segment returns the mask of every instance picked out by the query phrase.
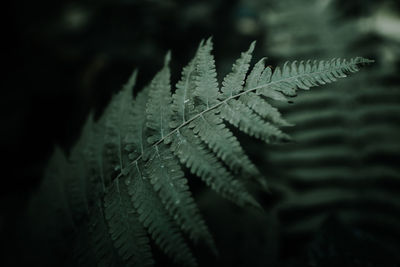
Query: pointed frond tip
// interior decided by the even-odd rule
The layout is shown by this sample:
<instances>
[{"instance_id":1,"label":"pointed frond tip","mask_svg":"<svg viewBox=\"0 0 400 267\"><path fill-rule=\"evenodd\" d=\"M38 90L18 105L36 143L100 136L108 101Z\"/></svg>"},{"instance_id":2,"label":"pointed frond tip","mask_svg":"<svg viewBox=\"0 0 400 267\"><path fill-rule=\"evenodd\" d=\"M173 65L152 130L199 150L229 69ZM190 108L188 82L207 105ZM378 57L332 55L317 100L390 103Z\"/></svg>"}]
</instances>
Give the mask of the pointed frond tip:
<instances>
[{"instance_id":1,"label":"pointed frond tip","mask_svg":"<svg viewBox=\"0 0 400 267\"><path fill-rule=\"evenodd\" d=\"M360 64L370 64L375 63L375 60L361 57L357 57L356 60L359 61Z\"/></svg>"},{"instance_id":2,"label":"pointed frond tip","mask_svg":"<svg viewBox=\"0 0 400 267\"><path fill-rule=\"evenodd\" d=\"M121 91L113 97L111 102L97 123L90 119L70 158L60 168L66 168L65 175L72 174L68 180L70 190L64 190L72 195L66 199L78 199L74 197L79 191L79 200L67 205L89 217L89 228L85 231L90 244L94 244L92 253L100 265L112 266L116 263L122 262L128 265L151 266L153 262L149 237L167 255L175 262L185 266L197 266L189 241L205 243L216 253L215 243L190 191L188 180L183 168L200 179L218 194L240 206L262 208L246 187L247 182L254 182L262 188L268 190L266 181L245 151L233 128L268 143L291 140L282 128L293 125L284 119L272 100L287 101L289 97L296 97L296 91L335 82L338 78L342 78L375 61L359 57L347 60L341 59L286 62L283 66L274 68L265 65L266 57L251 67L252 54L255 49L255 42L242 52L220 85L218 81L211 37L200 43L193 59L183 68L181 77L176 85L171 85L170 61L171 53L167 51L163 66L150 83L133 98L133 89L137 74L136 70Z\"/></svg>"}]
</instances>

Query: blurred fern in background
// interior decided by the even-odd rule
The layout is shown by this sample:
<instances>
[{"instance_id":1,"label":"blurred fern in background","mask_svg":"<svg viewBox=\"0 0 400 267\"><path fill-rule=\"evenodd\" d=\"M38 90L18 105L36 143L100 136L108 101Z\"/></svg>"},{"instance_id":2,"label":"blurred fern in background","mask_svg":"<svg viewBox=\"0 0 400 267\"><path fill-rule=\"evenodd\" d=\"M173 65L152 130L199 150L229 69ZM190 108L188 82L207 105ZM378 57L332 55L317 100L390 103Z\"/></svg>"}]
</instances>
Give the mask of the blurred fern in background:
<instances>
[{"instance_id":1,"label":"blurred fern in background","mask_svg":"<svg viewBox=\"0 0 400 267\"><path fill-rule=\"evenodd\" d=\"M378 59L378 68L350 79L349 83L342 83L305 93L301 92L294 101L294 105L281 107L289 122L295 124L289 131L295 141L293 146L269 146L264 154L265 171L273 177L272 186L283 195L273 210L280 226L286 255L303 246L316 234L324 229L325 222L336 218L353 232L360 231L372 236L378 245L393 251L399 250L400 230L400 98L399 77L400 19L394 11L393 4L387 1L374 3L374 8L364 10L366 4L360 2L355 6L361 13L352 14L345 13L351 1L345 3L333 0L319 1L312 0L302 1L285 0L269 4L262 16L262 20L268 33L266 37L265 48L277 61L294 58L306 59L318 54L319 59L345 55L360 54ZM308 260L317 266L323 266L321 257L332 257L330 266L344 266L345 262L336 262L332 259L338 256L326 252L312 253ZM377 266L387 266L382 259L372 259L366 251L348 258L362 262L363 266L373 262ZM371 247L369 254L379 253ZM336 238L342 233L335 233Z\"/></svg>"}]
</instances>

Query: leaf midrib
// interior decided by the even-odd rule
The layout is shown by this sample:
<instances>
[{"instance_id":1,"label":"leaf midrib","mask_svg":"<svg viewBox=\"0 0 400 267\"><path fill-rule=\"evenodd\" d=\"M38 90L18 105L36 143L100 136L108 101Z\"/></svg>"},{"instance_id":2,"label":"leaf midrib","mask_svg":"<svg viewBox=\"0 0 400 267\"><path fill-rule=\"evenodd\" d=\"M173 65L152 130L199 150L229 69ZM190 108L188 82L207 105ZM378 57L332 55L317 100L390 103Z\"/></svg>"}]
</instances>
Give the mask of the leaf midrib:
<instances>
[{"instance_id":1,"label":"leaf midrib","mask_svg":"<svg viewBox=\"0 0 400 267\"><path fill-rule=\"evenodd\" d=\"M182 128L186 126L204 114L210 111L215 109L223 104L224 104L231 100L253 91L266 87L269 87L275 84L286 81L296 79L314 74L320 74L328 72L330 73L336 70L340 70L351 65L356 65L361 62L356 61L353 63L348 61L347 64L338 66L338 67L322 70L324 71L319 71L307 73L304 73L297 75L285 78L272 82L254 87L250 89L241 92L235 95L231 96L220 102L212 106L207 108L201 112L197 114L174 129L150 147L152 149L159 145ZM134 160L128 165L128 169L135 164L142 158L144 153L142 153ZM121 172L115 179L120 178L124 174ZM271 77L272 79L272 74Z\"/></svg>"}]
</instances>

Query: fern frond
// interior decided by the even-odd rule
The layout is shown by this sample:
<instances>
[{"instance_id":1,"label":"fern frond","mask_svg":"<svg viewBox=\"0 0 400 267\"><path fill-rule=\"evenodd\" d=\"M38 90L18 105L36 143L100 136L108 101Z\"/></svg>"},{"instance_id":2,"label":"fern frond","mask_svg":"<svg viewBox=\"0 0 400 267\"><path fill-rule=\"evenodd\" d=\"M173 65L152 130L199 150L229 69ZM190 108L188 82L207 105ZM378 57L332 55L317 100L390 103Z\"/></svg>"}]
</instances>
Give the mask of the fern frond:
<instances>
[{"instance_id":1,"label":"fern frond","mask_svg":"<svg viewBox=\"0 0 400 267\"><path fill-rule=\"evenodd\" d=\"M252 53L255 46L255 42L252 42L249 48L246 52L242 53L241 57L235 62L232 68L232 72L227 75L224 79L221 90L222 94L221 98L222 100L237 94L242 91L247 72L250 66L250 62L252 57Z\"/></svg>"},{"instance_id":2,"label":"fern frond","mask_svg":"<svg viewBox=\"0 0 400 267\"><path fill-rule=\"evenodd\" d=\"M195 134L199 136L202 141L207 144L210 149L225 163L229 166L231 170L235 173L242 171L248 175L258 175L259 173L257 169L247 156L236 137L233 134L225 125L220 117L215 114L210 112L210 113L202 115L191 123L190 127L192 127Z\"/></svg>"},{"instance_id":3,"label":"fern frond","mask_svg":"<svg viewBox=\"0 0 400 267\"><path fill-rule=\"evenodd\" d=\"M362 65L374 62L373 60L370 60L359 57L348 60L334 59L327 61L313 61L309 60L305 62L301 61L298 65L296 61L292 62L291 67L287 61L281 70L278 66L271 76L269 71L267 76L266 74L265 80L258 84L256 88L258 94L262 94L270 98L269 92L274 91L283 93L284 95L293 96L295 95L295 90L297 87L306 90L312 87L334 82L339 78L347 77L346 73L353 73L358 71L360 65ZM268 81L267 84L263 82Z\"/></svg>"},{"instance_id":4,"label":"fern frond","mask_svg":"<svg viewBox=\"0 0 400 267\"><path fill-rule=\"evenodd\" d=\"M187 180L180 169L179 162L172 153L169 148L161 143L153 145L147 152L146 164L144 164L146 175L150 180L155 192L159 195L161 201L171 217L175 219L182 230L188 234L190 238L196 241L202 240L206 241L215 252L216 250L213 240L197 208L187 185ZM153 80L149 88L149 98L146 111L147 117L147 127L156 133L154 136L147 139L150 144L163 138L169 129L171 114L170 110L172 99L170 93L168 63L170 59L170 54L167 54L164 67Z\"/></svg>"},{"instance_id":5,"label":"fern frond","mask_svg":"<svg viewBox=\"0 0 400 267\"><path fill-rule=\"evenodd\" d=\"M246 79L244 90L246 90L246 91L257 86L265 69L265 62L266 58L262 58L255 64L251 71L248 75Z\"/></svg>"},{"instance_id":6,"label":"fern frond","mask_svg":"<svg viewBox=\"0 0 400 267\"><path fill-rule=\"evenodd\" d=\"M69 159L69 167L64 169L68 176L65 187L69 201L71 204L71 209L79 221L83 218L88 216L91 203L89 202L100 197L104 184L102 179L99 179L100 173L99 167L102 166L101 153L101 144L97 143L98 139L96 135L96 131L93 120L92 114L91 114L82 129L81 137L70 152ZM104 176L102 172L101 177Z\"/></svg>"},{"instance_id":7,"label":"fern frond","mask_svg":"<svg viewBox=\"0 0 400 267\"><path fill-rule=\"evenodd\" d=\"M124 154L125 139L134 122L132 120L131 113L133 97L133 87L136 81L137 72L135 70L130 78L129 82L126 84L120 92L114 95L103 116L100 120L100 124L104 126L103 145L103 159L102 168L106 182L106 184L111 183L111 181L115 176L115 172L126 172L125 168L128 163L128 159L125 152Z\"/></svg>"},{"instance_id":8,"label":"fern frond","mask_svg":"<svg viewBox=\"0 0 400 267\"><path fill-rule=\"evenodd\" d=\"M173 97L172 112L172 120L170 124L170 128L174 128L184 123L188 120L193 117L194 109L195 104L193 95L195 91L196 87L196 82L197 72L196 68L198 61L199 55L199 51L203 46L204 41L201 41L194 57L189 63L188 65L183 68L181 76L181 80L176 84L176 90L172 97Z\"/></svg>"},{"instance_id":9,"label":"fern frond","mask_svg":"<svg viewBox=\"0 0 400 267\"><path fill-rule=\"evenodd\" d=\"M142 172L143 166L136 165L132 170L130 176L124 178L125 182L128 187L128 192L131 197L131 200L135 208L139 215L138 219L148 231L157 245L169 256L176 262L188 266L196 266L197 264L179 229L165 209L149 181L150 177L142 176Z\"/></svg>"},{"instance_id":10,"label":"fern frond","mask_svg":"<svg viewBox=\"0 0 400 267\"><path fill-rule=\"evenodd\" d=\"M61 149L57 148L53 156L51 164L49 165L52 170L47 170L55 173L50 175L59 175L54 179L57 179L63 191L64 199L67 209L64 209L70 214L74 226L78 224L87 216L88 210L88 206L86 192L86 185L84 169L82 165L76 158L76 151L71 152L71 159L67 159Z\"/></svg>"},{"instance_id":11,"label":"fern frond","mask_svg":"<svg viewBox=\"0 0 400 267\"><path fill-rule=\"evenodd\" d=\"M72 154L71 161L75 167L76 172L73 181L81 181L80 190L87 184L94 192L84 189L88 200L84 202L89 213L89 229L87 235L99 266L112 266L123 263L130 265L152 265L148 233L157 245L176 263L188 266L197 266L196 261L185 238L186 234L193 242L203 241L215 252L215 244L192 196L180 165L184 165L193 174L198 176L217 193L240 206L260 207L240 178L252 178L265 188L267 184L246 154L240 143L227 124L268 143L278 140L286 140L290 137L281 131L280 127L289 125L266 99L284 100L295 95L297 88L307 89L314 86L332 82L348 73L358 71L358 65L371 62L361 58L344 61L339 60L285 64L282 69L264 68L264 60L259 61L247 76L255 43L235 62L231 72L225 77L221 88L219 88L212 49L212 40L200 43L195 56L183 70L181 80L177 83L175 93L171 95L169 62L170 52L165 58L164 66L147 87L140 91L134 101L132 91L136 77L136 71L121 92L114 96L98 123L89 118L81 140ZM85 172L90 178L83 179ZM71 182L70 186L77 187Z\"/></svg>"},{"instance_id":12,"label":"fern frond","mask_svg":"<svg viewBox=\"0 0 400 267\"><path fill-rule=\"evenodd\" d=\"M152 266L154 262L152 256L149 240L147 233L138 219L138 215L134 209L129 196L127 187L125 183L120 183L117 178L109 188L104 198L104 213L109 226L109 230L113 244L119 255L128 266Z\"/></svg>"},{"instance_id":13,"label":"fern frond","mask_svg":"<svg viewBox=\"0 0 400 267\"><path fill-rule=\"evenodd\" d=\"M292 124L283 119L279 111L274 107L262 98L257 96L254 92L249 92L251 93L241 95L238 99L250 108L256 113L263 118L270 121L274 124L276 124L279 126L291 126ZM265 68L265 57L255 64L252 70L247 77L244 90L246 91L253 88L257 87L260 83L264 83L269 82L268 76L270 76L271 68Z\"/></svg>"},{"instance_id":14,"label":"fern frond","mask_svg":"<svg viewBox=\"0 0 400 267\"><path fill-rule=\"evenodd\" d=\"M197 111L200 111L208 109L217 103L220 96L219 87L218 83L214 57L212 54L213 44L211 38L209 38L204 45L199 48L196 68L197 72L195 79L196 88L195 89L194 94L199 101L200 99L200 103L197 103L197 107L195 107Z\"/></svg>"},{"instance_id":15,"label":"fern frond","mask_svg":"<svg viewBox=\"0 0 400 267\"><path fill-rule=\"evenodd\" d=\"M89 202L101 198L106 190L106 186L105 181L103 167L103 152L102 154L103 146L103 136L102 136L104 128L100 123L95 124L93 114L91 113L88 118L85 125L84 125L81 138L85 138L86 142L82 142L82 146L77 145L75 146L80 147L81 153L82 158L80 160L84 165L86 173L86 178L88 186L88 191L87 193Z\"/></svg>"},{"instance_id":16,"label":"fern frond","mask_svg":"<svg viewBox=\"0 0 400 267\"><path fill-rule=\"evenodd\" d=\"M133 160L140 156L144 154L145 150L148 146L144 130L146 126L146 117L145 115L146 105L148 98L148 92L149 88L147 87L142 90L142 91L138 93L132 106L133 106L131 113L132 119L135 123L133 127L130 129L130 133L127 134L126 139L127 144L124 148L127 153L130 160Z\"/></svg>"},{"instance_id":17,"label":"fern frond","mask_svg":"<svg viewBox=\"0 0 400 267\"><path fill-rule=\"evenodd\" d=\"M220 113L223 118L227 121L234 126L238 128L245 133L249 135L262 140L268 143L277 140L290 140L289 136L285 134L277 127L268 122L265 121L248 107L241 102L232 98L229 102L224 102L224 105L220 109Z\"/></svg>"},{"instance_id":18,"label":"fern frond","mask_svg":"<svg viewBox=\"0 0 400 267\"><path fill-rule=\"evenodd\" d=\"M170 86L170 71L168 66L170 59L170 53L168 53L165 58L164 66L162 70L155 76L151 83L149 87L149 98L147 104L146 115L147 113L147 126L149 130L148 135L147 141L150 145L164 138L169 132L169 126L171 119L171 110L170 106L172 101L171 97Z\"/></svg>"},{"instance_id":19,"label":"fern frond","mask_svg":"<svg viewBox=\"0 0 400 267\"><path fill-rule=\"evenodd\" d=\"M190 238L197 242L200 240L206 241L212 250L216 252L216 248L214 242L202 217L201 216L187 185L187 180L179 166L179 162L168 147L162 144L155 147L155 151L145 165L145 170L155 191L158 192L160 198L165 208L169 213L177 222L184 232L188 234Z\"/></svg>"},{"instance_id":20,"label":"fern frond","mask_svg":"<svg viewBox=\"0 0 400 267\"><path fill-rule=\"evenodd\" d=\"M150 97L146 108L147 118L145 133L150 132L144 153L138 155L130 166L138 166L142 160L154 190L159 194L164 207L172 217L177 218L181 228L185 230L183 217L186 213L182 207L170 208L180 199L170 181L174 181L172 169L177 173L175 177L181 186L187 183L181 172L176 167L173 157L163 146L170 147L175 156L194 174L201 177L204 182L221 195L240 205L259 206L240 181L234 178L231 173L248 173L255 175L257 171L243 151L239 143L223 122L226 121L248 134L269 143L276 140L288 140L289 136L280 131L279 126L288 125L281 117L278 111L269 104L259 94L278 100L284 100L294 95L297 87L306 88L333 81L338 77L344 77L346 72L358 71L357 65L370 62L363 59L354 59L350 61L333 61L329 63L300 63L297 68L296 62L289 67L285 64L282 72L279 67L273 72L269 67L264 69L262 61L257 64L247 79L252 87L243 84L248 68L248 63L253 46L239 59L232 73L227 76L224 87L226 97L222 100L223 93L219 92L212 53L212 42L209 38L205 43L201 43L195 57L184 70L182 79L177 85L177 90L171 99L169 80L168 59L161 72L157 74L148 89ZM195 231L186 229L192 238ZM262 111L261 104L267 104L262 107L268 110ZM167 123L171 128L166 130ZM153 222L150 215L149 223ZM226 168L220 161L226 163ZM265 185L260 179L260 184Z\"/></svg>"},{"instance_id":21,"label":"fern frond","mask_svg":"<svg viewBox=\"0 0 400 267\"><path fill-rule=\"evenodd\" d=\"M105 220L103 206L100 200L92 207L89 216L88 226L89 228L89 239L90 249L93 249L93 254L99 266L120 266L121 262L116 250L114 249L113 242L109 234L107 225Z\"/></svg>"},{"instance_id":22,"label":"fern frond","mask_svg":"<svg viewBox=\"0 0 400 267\"><path fill-rule=\"evenodd\" d=\"M280 113L277 108L274 107L265 100L262 98L256 95L256 93L251 92L243 96L242 94L239 99L239 100L248 107L255 113L264 119L271 122L271 123L281 127L289 126L293 126L294 125L290 123L283 119Z\"/></svg>"},{"instance_id":23,"label":"fern frond","mask_svg":"<svg viewBox=\"0 0 400 267\"><path fill-rule=\"evenodd\" d=\"M201 142L191 130L187 129L183 129L176 132L174 137L172 139L171 148L175 155L180 159L181 163L186 165L192 173L202 178L202 180L214 190L222 196L241 206L250 205L255 207L259 207L259 205L255 199L249 194L245 187L240 181L235 179L218 160Z\"/></svg>"},{"instance_id":24,"label":"fern frond","mask_svg":"<svg viewBox=\"0 0 400 267\"><path fill-rule=\"evenodd\" d=\"M116 112L109 112L106 117L106 123L108 120L108 130L106 134L108 141L112 136L117 137L116 142L108 144L108 149L118 150L121 167L125 167L122 163L123 154L128 146L128 151L132 149L141 155L145 152L152 140L158 140L164 137L164 134L169 127L171 98L170 94L169 81L170 76L168 66L171 55L167 54L164 67L160 73L155 77L149 87L139 95L136 102L137 106L130 109L131 102L126 103L124 112L130 111L128 119L138 119L137 124L128 126L134 135L129 137L128 132L123 131L129 123L123 115ZM149 175L144 178L140 175L134 178L136 183L135 190L129 187L128 194L132 204L138 215L138 219L149 232L156 243L173 259L188 266L195 266L195 261L176 226L165 212L170 211L171 216L176 215L171 211L180 211L171 207L171 198L165 197L165 193L169 193L175 191L164 190L159 192L163 205L156 194L159 183L155 182L156 175ZM126 251L135 243L131 242L143 243L143 236L138 236L126 227L123 235L117 231L123 231L122 225L116 225L117 220L121 220L128 224L127 219L134 220L134 214L126 218L123 210L114 210L112 201L116 199L112 187L109 191L111 195L106 195L106 203L110 205L108 218L110 222L112 237L122 258L130 263L139 262L136 258L139 254L133 256L134 251ZM114 98L110 105L112 107L122 107L121 93ZM129 205L125 200L118 205L124 205L125 213L129 211ZM149 253L145 251L143 257L147 255L146 260L140 262L151 264L148 260ZM161 180L163 186L173 183L172 179L167 181ZM186 192L175 192L182 194L181 199L187 201ZM146 118L142 104L147 103ZM193 235L202 228L193 227ZM181 225L186 231L188 220ZM111 124L122 119L123 124ZM175 216L180 223L183 216ZM122 101L131 100L131 96L126 98ZM152 159L146 163L150 166ZM151 187L150 180L153 184L154 191ZM147 167L143 167L146 171L150 171ZM166 218L159 223L161 217ZM155 208L153 212L146 212ZM184 214L187 219L189 214ZM120 115L113 118L112 115ZM141 179L147 179L141 183ZM193 216L190 220L196 220ZM141 248L146 250L146 246ZM142 198L143 194L147 197ZM165 235L166 231L170 234ZM128 186L130 180L127 180ZM187 207L181 205L178 207Z\"/></svg>"}]
</instances>

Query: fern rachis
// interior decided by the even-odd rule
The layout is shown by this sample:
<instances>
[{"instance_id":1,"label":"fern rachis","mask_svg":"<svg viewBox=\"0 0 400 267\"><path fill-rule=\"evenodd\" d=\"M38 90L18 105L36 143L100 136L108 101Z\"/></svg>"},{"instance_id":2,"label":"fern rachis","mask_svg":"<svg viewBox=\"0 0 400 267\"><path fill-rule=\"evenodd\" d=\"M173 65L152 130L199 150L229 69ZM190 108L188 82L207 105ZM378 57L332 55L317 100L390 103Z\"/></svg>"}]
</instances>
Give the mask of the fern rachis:
<instances>
[{"instance_id":1,"label":"fern rachis","mask_svg":"<svg viewBox=\"0 0 400 267\"><path fill-rule=\"evenodd\" d=\"M102 241L114 243L99 247L93 254L101 258L106 257L104 247L114 247L110 253L118 254L129 267L134 263L146 265L152 265L150 250L143 228L149 233L154 241L164 252L178 263L195 267L196 262L184 238L185 234L194 242L205 241L211 249L216 250L213 240L191 194L180 165L185 166L219 194L241 206L250 205L259 207L258 203L247 190L241 178L247 179L252 178L265 188L266 183L246 154L235 136L228 127L226 122L247 134L268 142L278 139L283 140L290 138L278 128L289 124L280 115L279 111L268 103L266 99L285 100L294 95L297 87L304 89L314 86L332 82L341 77L345 77L345 73L358 71L358 65L371 62L358 57L349 61L333 60L329 61L293 63L274 70L264 66L264 59L258 62L247 76L254 44L235 62L230 74L226 76L220 89L217 81L211 39L201 43L194 58L182 71L182 78L176 86L176 91L171 96L170 73L169 69L170 53L166 56L164 66L147 87L133 101L131 90L135 75L119 94L115 96L95 127L97 134L85 144L79 144L78 148L93 154L93 147L99 149L97 157L90 156L91 165L95 172L90 179L95 183L93 195L88 203L94 203L99 215L91 220L101 220L106 223L111 237ZM133 251L137 246L130 244L135 239L123 235L133 235L138 238L142 252ZM85 127L84 137L92 132L91 127ZM141 254L145 260L140 262Z\"/></svg>"},{"instance_id":2,"label":"fern rachis","mask_svg":"<svg viewBox=\"0 0 400 267\"><path fill-rule=\"evenodd\" d=\"M313 72L312 73L300 74L287 78L283 78L279 80L272 81L269 83L264 84L253 87L239 93L230 96L223 100L218 102L211 106L207 106L207 108L181 124L172 130L153 144L152 147L154 149L159 145L164 142L169 142L169 138L177 132L182 128L189 125L192 122L199 118L204 118L205 114L219 108L223 105L228 105L229 101L236 99L256 91L257 95L262 94L273 99L278 100L287 100L282 94L274 92L261 92L262 89L266 90L269 88L273 88L279 85L279 83L289 83L290 81L297 82L297 86L301 87L303 89L307 89L310 87L319 85L317 83L308 81L300 81L299 78L312 79L311 75L319 76L323 74L333 74L336 76L329 76L328 79L322 79L317 82L323 84L334 82L339 77L347 77L343 72L344 67L339 65L334 68L330 70L325 70ZM374 61L357 58L348 67L353 67L352 65L357 64L361 64L370 63ZM138 160L142 159L143 155L144 154L140 154L137 158L130 163L131 166L135 164ZM357 69L353 68L348 70L350 70L353 72L357 71ZM122 172L121 173L117 178L121 176ZM336 60L337 64L339 62ZM215 111L219 112L220 110ZM278 67L278 71L280 70Z\"/></svg>"}]
</instances>

